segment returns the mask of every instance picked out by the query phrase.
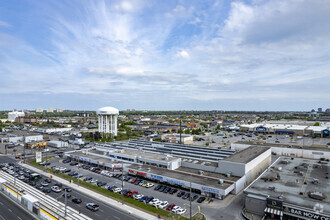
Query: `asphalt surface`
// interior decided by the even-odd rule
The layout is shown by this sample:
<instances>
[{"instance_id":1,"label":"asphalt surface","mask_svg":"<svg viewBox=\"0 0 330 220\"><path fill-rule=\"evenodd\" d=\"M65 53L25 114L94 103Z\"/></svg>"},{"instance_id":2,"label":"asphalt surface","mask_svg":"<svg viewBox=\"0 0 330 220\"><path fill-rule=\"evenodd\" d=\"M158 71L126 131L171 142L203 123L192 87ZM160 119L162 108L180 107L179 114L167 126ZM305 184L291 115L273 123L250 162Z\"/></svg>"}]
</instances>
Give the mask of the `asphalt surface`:
<instances>
[{"instance_id":1,"label":"asphalt surface","mask_svg":"<svg viewBox=\"0 0 330 220\"><path fill-rule=\"evenodd\" d=\"M34 218L24 210L24 209L1 193L0 194L0 219L3 220L33 220L37 218Z\"/></svg>"},{"instance_id":2,"label":"asphalt surface","mask_svg":"<svg viewBox=\"0 0 330 220\"><path fill-rule=\"evenodd\" d=\"M115 219L126 220L138 220L139 218L132 216L127 213L120 210L115 207L109 205L102 202L96 200L83 193L76 191L73 188L72 191L68 193L71 194L71 198L67 198L67 205L78 211L80 210L82 214L83 214L93 219L98 220L111 220ZM63 203L65 203L65 199L63 196L64 192L63 191L59 193L52 192L46 195L56 199L57 199ZM86 203L90 203L91 202L99 204L99 210L95 212L89 210L85 207ZM0 156L0 163L13 162L17 162L17 160L11 158L6 156ZM82 199L82 203L78 204L71 201L75 197ZM56 181L53 180L46 188L50 188L55 185ZM42 176L42 179L38 180L37 184L42 182L47 178L44 176ZM21 180L16 179L20 182ZM65 183L68 185L70 183ZM39 189L35 189L36 191ZM0 216L0 220L2 220L1 218ZM9 218L5 218L6 220Z\"/></svg>"}]
</instances>

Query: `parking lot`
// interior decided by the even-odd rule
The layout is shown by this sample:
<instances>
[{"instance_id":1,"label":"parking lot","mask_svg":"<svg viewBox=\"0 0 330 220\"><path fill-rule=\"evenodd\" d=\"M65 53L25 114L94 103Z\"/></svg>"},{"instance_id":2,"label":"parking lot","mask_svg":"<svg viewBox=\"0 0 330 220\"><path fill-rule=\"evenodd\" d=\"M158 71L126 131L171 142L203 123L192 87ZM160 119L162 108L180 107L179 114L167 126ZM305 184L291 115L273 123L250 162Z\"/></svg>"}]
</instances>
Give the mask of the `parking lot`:
<instances>
[{"instance_id":1,"label":"parking lot","mask_svg":"<svg viewBox=\"0 0 330 220\"><path fill-rule=\"evenodd\" d=\"M119 178L111 177L99 174L89 170L84 169L80 166L71 166L70 163L62 163L63 159L56 158L51 161L51 165L48 166L53 168L55 170L54 166L58 168L66 168L70 170L70 172L75 171L83 176L79 179L82 181L88 177L92 178L96 185L96 181L105 183L106 186L115 186L121 188L123 183L125 189L139 192L134 195L141 194L147 196L153 197L162 201L166 201L170 204L174 204L181 207L182 209L186 209L185 213L182 214L187 217L189 216L189 208L190 202L188 198L183 199L182 196L178 198L177 194L182 191L186 194L190 192L188 190L178 189L172 186L168 186L172 189L177 189L178 191L173 194L169 194L170 190L166 193L154 189L160 184L149 180L145 181L154 185L149 188L134 184L127 181L123 181ZM215 204L218 204L222 201L218 200L213 200L213 202L207 198L201 203L197 202L201 195L197 195L199 196L191 202L192 206L192 213L198 212L198 206L200 206L202 210L208 210L211 212L217 212L214 209ZM136 178L133 176L129 176L127 177ZM121 172L117 172L117 174L121 174ZM125 172L123 176L127 176Z\"/></svg>"},{"instance_id":2,"label":"parking lot","mask_svg":"<svg viewBox=\"0 0 330 220\"><path fill-rule=\"evenodd\" d=\"M107 214L111 211L113 215L117 216L121 219L138 219L132 216L124 216L113 207L94 200L89 197L89 196L74 190L64 185L64 183L60 183L41 175L40 179L37 178L33 181L31 177L32 172L20 166L15 163L10 162L9 166L5 168L1 165L1 170L5 171L13 176L17 173L19 175L16 175L17 179L16 181L22 181L28 184L45 193L46 196L49 196L65 204L64 188L67 187L68 191L67 198L67 204L74 209L84 214L93 219L114 219ZM100 208L95 212L86 208L86 203L96 203ZM74 197L81 200L80 204L73 202ZM45 189L50 189L47 194ZM56 185L63 185L60 187L56 187ZM69 182L65 184L69 186ZM40 185L44 185L41 188Z\"/></svg>"}]
</instances>

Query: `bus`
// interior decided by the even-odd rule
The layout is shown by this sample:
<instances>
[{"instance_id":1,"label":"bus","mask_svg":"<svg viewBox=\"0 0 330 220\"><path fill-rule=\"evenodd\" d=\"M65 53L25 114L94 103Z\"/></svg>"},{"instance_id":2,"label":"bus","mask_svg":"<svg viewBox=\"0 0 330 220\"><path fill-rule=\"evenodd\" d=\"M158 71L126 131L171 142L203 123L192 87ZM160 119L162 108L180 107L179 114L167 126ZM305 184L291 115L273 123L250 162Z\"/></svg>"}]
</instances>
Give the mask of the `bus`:
<instances>
[{"instance_id":1,"label":"bus","mask_svg":"<svg viewBox=\"0 0 330 220\"><path fill-rule=\"evenodd\" d=\"M41 175L37 173L32 173L30 176L30 180L32 181L36 181L40 179L41 179Z\"/></svg>"}]
</instances>

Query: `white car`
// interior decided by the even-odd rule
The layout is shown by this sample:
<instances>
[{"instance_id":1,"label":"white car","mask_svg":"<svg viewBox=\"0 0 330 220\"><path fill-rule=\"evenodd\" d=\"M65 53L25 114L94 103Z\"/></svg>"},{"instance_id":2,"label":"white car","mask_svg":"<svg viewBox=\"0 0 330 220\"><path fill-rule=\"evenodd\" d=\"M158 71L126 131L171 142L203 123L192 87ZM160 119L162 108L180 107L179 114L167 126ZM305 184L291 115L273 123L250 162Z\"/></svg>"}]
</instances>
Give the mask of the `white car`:
<instances>
[{"instance_id":1,"label":"white car","mask_svg":"<svg viewBox=\"0 0 330 220\"><path fill-rule=\"evenodd\" d=\"M22 175L17 178L21 180L25 179L25 177L26 176Z\"/></svg>"},{"instance_id":2,"label":"white car","mask_svg":"<svg viewBox=\"0 0 330 220\"><path fill-rule=\"evenodd\" d=\"M60 167L59 170L60 172L64 172L67 168L63 167Z\"/></svg>"},{"instance_id":3,"label":"white car","mask_svg":"<svg viewBox=\"0 0 330 220\"><path fill-rule=\"evenodd\" d=\"M174 213L176 213L177 210L182 209L180 206L175 206L171 211Z\"/></svg>"},{"instance_id":4,"label":"white car","mask_svg":"<svg viewBox=\"0 0 330 220\"><path fill-rule=\"evenodd\" d=\"M167 207L169 203L166 201L162 201L164 202L160 202L162 203L158 205L158 209L159 208L163 209Z\"/></svg>"},{"instance_id":5,"label":"white car","mask_svg":"<svg viewBox=\"0 0 330 220\"><path fill-rule=\"evenodd\" d=\"M10 170L7 172L11 175L13 175L15 172L11 170Z\"/></svg>"},{"instance_id":6,"label":"white car","mask_svg":"<svg viewBox=\"0 0 330 220\"><path fill-rule=\"evenodd\" d=\"M120 193L122 190L122 188L115 188L113 191L116 193Z\"/></svg>"},{"instance_id":7,"label":"white car","mask_svg":"<svg viewBox=\"0 0 330 220\"><path fill-rule=\"evenodd\" d=\"M183 214L188 210L184 209L180 208L182 209L178 209L176 212L176 214L182 215Z\"/></svg>"},{"instance_id":8,"label":"white car","mask_svg":"<svg viewBox=\"0 0 330 220\"><path fill-rule=\"evenodd\" d=\"M97 179L93 179L89 182L91 183L95 183L99 181Z\"/></svg>"},{"instance_id":9,"label":"white car","mask_svg":"<svg viewBox=\"0 0 330 220\"><path fill-rule=\"evenodd\" d=\"M135 198L134 196L135 200L137 200L141 199L141 198L145 195L141 194L137 194L136 196L135 194Z\"/></svg>"},{"instance_id":10,"label":"white car","mask_svg":"<svg viewBox=\"0 0 330 220\"><path fill-rule=\"evenodd\" d=\"M157 201L153 203L153 206L158 207L159 207L159 205L163 202L161 201Z\"/></svg>"},{"instance_id":11,"label":"white car","mask_svg":"<svg viewBox=\"0 0 330 220\"><path fill-rule=\"evenodd\" d=\"M150 188L151 187L155 185L152 183L147 183L146 186L146 188Z\"/></svg>"},{"instance_id":12,"label":"white car","mask_svg":"<svg viewBox=\"0 0 330 220\"><path fill-rule=\"evenodd\" d=\"M147 204L152 205L155 203L160 201L160 200L155 198L155 199L152 200Z\"/></svg>"},{"instance_id":13,"label":"white car","mask_svg":"<svg viewBox=\"0 0 330 220\"><path fill-rule=\"evenodd\" d=\"M52 185L51 190L57 193L61 192L63 190L59 187L57 186L53 186Z\"/></svg>"},{"instance_id":14,"label":"white car","mask_svg":"<svg viewBox=\"0 0 330 220\"><path fill-rule=\"evenodd\" d=\"M102 170L100 174L102 175L106 175L107 171L106 170Z\"/></svg>"}]
</instances>

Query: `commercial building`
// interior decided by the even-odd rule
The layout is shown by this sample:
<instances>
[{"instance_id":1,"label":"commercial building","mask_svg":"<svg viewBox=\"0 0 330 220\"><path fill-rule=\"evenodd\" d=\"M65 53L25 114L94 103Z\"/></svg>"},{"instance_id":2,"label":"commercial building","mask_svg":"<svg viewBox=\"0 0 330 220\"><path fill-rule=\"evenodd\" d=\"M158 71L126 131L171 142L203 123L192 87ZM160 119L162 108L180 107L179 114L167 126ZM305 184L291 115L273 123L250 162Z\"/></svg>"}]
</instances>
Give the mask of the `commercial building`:
<instances>
[{"instance_id":1,"label":"commercial building","mask_svg":"<svg viewBox=\"0 0 330 220\"><path fill-rule=\"evenodd\" d=\"M9 112L8 115L8 120L12 122L14 122L17 117L24 117L25 115L25 113L24 112L20 112L16 110L15 111Z\"/></svg>"},{"instance_id":2,"label":"commercial building","mask_svg":"<svg viewBox=\"0 0 330 220\"><path fill-rule=\"evenodd\" d=\"M307 219L330 220L330 192L329 175L330 167L328 162L317 160L311 160L296 158L280 157L257 179L253 182L244 190L245 198L245 211L257 215L266 219L285 219L294 220Z\"/></svg>"},{"instance_id":3,"label":"commercial building","mask_svg":"<svg viewBox=\"0 0 330 220\"><path fill-rule=\"evenodd\" d=\"M48 141L48 145L49 147L60 148L65 148L69 146L68 142L60 141Z\"/></svg>"},{"instance_id":4,"label":"commercial building","mask_svg":"<svg viewBox=\"0 0 330 220\"><path fill-rule=\"evenodd\" d=\"M191 183L192 191L207 196L222 199L230 193L236 194L239 192L266 169L271 164L271 150L267 147L253 147L237 152L232 150L214 149L185 145L166 143L151 142L140 140L132 140L127 142L115 142L107 144L100 144L90 149L68 152L65 155L74 159L91 163L102 166L106 169L113 169L115 165L123 163L124 171L131 175L153 180L175 186L188 189Z\"/></svg>"},{"instance_id":5,"label":"commercial building","mask_svg":"<svg viewBox=\"0 0 330 220\"><path fill-rule=\"evenodd\" d=\"M38 118L35 116L29 116L31 115L27 116L28 115L21 117L16 117L15 122L19 124L22 123L30 123L28 124L33 123L38 123Z\"/></svg>"},{"instance_id":6,"label":"commercial building","mask_svg":"<svg viewBox=\"0 0 330 220\"><path fill-rule=\"evenodd\" d=\"M21 136L11 136L3 135L5 136L0 136L0 143L2 143L6 142L11 143L24 142L26 143L31 142L42 141L43 139L43 135L37 135Z\"/></svg>"},{"instance_id":7,"label":"commercial building","mask_svg":"<svg viewBox=\"0 0 330 220\"><path fill-rule=\"evenodd\" d=\"M291 124L251 124L241 125L240 128L241 131L249 132L253 132L271 134L286 134L295 135L310 136L329 137L330 137L330 124L328 123L321 123L320 126L299 125Z\"/></svg>"},{"instance_id":8,"label":"commercial building","mask_svg":"<svg viewBox=\"0 0 330 220\"><path fill-rule=\"evenodd\" d=\"M104 107L97 110L96 113L98 117L98 131L101 133L110 134L114 134L112 135L117 136L117 123L119 112L119 110L115 108L111 107Z\"/></svg>"},{"instance_id":9,"label":"commercial building","mask_svg":"<svg viewBox=\"0 0 330 220\"><path fill-rule=\"evenodd\" d=\"M174 143L179 143L181 142L183 144L192 144L193 142L193 136L191 135L185 134L181 134L181 136L177 133L173 133L175 134L165 134L161 136L161 140L165 142ZM181 138L181 141L180 139Z\"/></svg>"}]
</instances>

